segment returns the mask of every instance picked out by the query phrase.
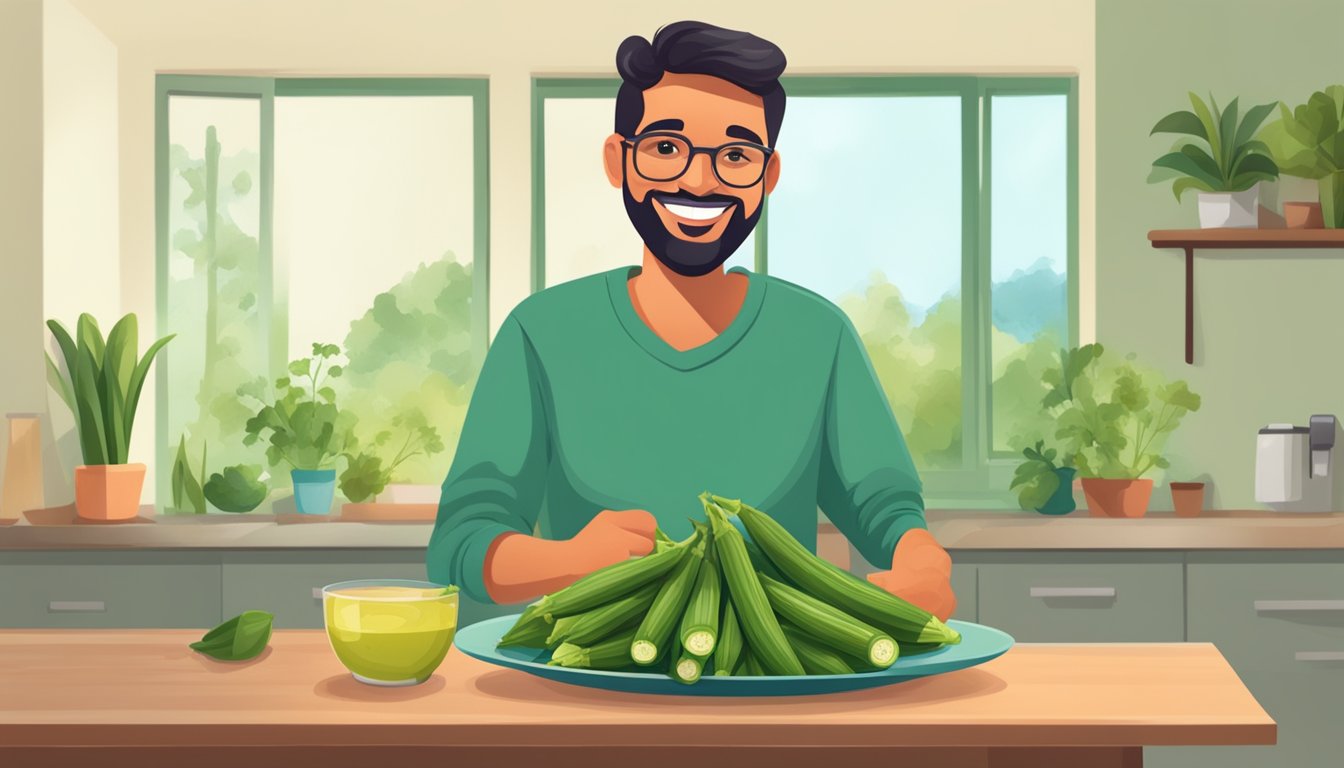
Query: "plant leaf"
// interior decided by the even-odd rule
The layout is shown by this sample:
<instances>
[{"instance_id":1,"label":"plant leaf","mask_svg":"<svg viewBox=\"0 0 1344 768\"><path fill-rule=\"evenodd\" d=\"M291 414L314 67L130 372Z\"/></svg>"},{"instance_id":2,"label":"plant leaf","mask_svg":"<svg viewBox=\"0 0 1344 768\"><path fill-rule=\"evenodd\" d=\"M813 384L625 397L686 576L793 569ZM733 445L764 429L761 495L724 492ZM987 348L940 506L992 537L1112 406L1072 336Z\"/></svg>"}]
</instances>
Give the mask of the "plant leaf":
<instances>
[{"instance_id":1,"label":"plant leaf","mask_svg":"<svg viewBox=\"0 0 1344 768\"><path fill-rule=\"evenodd\" d=\"M49 354L44 354L46 362L47 380L50 386L57 391L62 400L73 413L78 416L76 405L74 399L73 387L68 377L63 374Z\"/></svg>"},{"instance_id":2,"label":"plant leaf","mask_svg":"<svg viewBox=\"0 0 1344 768\"><path fill-rule=\"evenodd\" d=\"M1152 129L1150 136L1159 133L1169 133L1191 135L1201 139L1208 140L1208 136L1205 126L1193 112L1182 110L1170 114L1162 118Z\"/></svg>"},{"instance_id":3,"label":"plant leaf","mask_svg":"<svg viewBox=\"0 0 1344 768\"><path fill-rule=\"evenodd\" d=\"M1153 164L1154 166L1171 168L1198 180L1211 188L1222 187L1222 181L1216 175L1211 173L1191 156L1182 151L1170 153L1158 158ZM1194 148L1204 158L1209 157L1201 150Z\"/></svg>"},{"instance_id":4,"label":"plant leaf","mask_svg":"<svg viewBox=\"0 0 1344 768\"><path fill-rule=\"evenodd\" d=\"M77 404L82 454L86 465L107 465L108 449L105 425L102 419L103 408L98 383L98 369L93 352L89 347L85 337L81 334L77 354L77 361L73 383Z\"/></svg>"},{"instance_id":5,"label":"plant leaf","mask_svg":"<svg viewBox=\"0 0 1344 768\"><path fill-rule=\"evenodd\" d=\"M294 376L301 377L309 376L311 371L311 358L301 358L291 362L288 367L288 371Z\"/></svg>"},{"instance_id":6,"label":"plant leaf","mask_svg":"<svg viewBox=\"0 0 1344 768\"><path fill-rule=\"evenodd\" d=\"M170 334L153 343L135 367L130 379L130 384L124 406L125 432L128 441L131 435L139 399L143 384L155 357L164 346L174 338L176 334Z\"/></svg>"},{"instance_id":7,"label":"plant leaf","mask_svg":"<svg viewBox=\"0 0 1344 768\"><path fill-rule=\"evenodd\" d=\"M1236 132L1233 146L1238 149L1251 140L1270 113L1274 110L1278 102L1272 102L1255 106L1247 110L1246 114Z\"/></svg>"},{"instance_id":8,"label":"plant leaf","mask_svg":"<svg viewBox=\"0 0 1344 768\"><path fill-rule=\"evenodd\" d=\"M237 513L244 513L252 511L264 501L268 490L266 484L259 480L262 468L256 465L235 465L224 468L222 472L211 475L204 487L204 497L214 506L224 512Z\"/></svg>"},{"instance_id":9,"label":"plant leaf","mask_svg":"<svg viewBox=\"0 0 1344 768\"><path fill-rule=\"evenodd\" d=\"M1214 114L1210 113L1209 107L1193 92L1188 93L1194 112L1204 127L1212 157L1218 157L1221 153L1221 143Z\"/></svg>"}]
</instances>

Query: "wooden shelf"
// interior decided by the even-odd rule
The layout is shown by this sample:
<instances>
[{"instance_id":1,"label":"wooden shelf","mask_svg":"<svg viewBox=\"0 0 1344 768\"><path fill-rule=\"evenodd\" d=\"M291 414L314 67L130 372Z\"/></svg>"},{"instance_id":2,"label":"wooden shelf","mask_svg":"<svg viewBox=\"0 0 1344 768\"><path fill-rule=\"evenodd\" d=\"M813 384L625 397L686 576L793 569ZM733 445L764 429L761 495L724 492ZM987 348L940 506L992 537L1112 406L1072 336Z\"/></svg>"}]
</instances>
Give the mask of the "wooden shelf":
<instances>
[{"instance_id":1,"label":"wooden shelf","mask_svg":"<svg viewBox=\"0 0 1344 768\"><path fill-rule=\"evenodd\" d=\"M1193 365L1193 336L1194 250L1199 249L1249 249L1344 248L1344 229L1279 229L1224 228L1220 229L1154 230L1147 234L1153 248L1175 248L1183 250L1186 258L1185 291L1185 362Z\"/></svg>"}]
</instances>

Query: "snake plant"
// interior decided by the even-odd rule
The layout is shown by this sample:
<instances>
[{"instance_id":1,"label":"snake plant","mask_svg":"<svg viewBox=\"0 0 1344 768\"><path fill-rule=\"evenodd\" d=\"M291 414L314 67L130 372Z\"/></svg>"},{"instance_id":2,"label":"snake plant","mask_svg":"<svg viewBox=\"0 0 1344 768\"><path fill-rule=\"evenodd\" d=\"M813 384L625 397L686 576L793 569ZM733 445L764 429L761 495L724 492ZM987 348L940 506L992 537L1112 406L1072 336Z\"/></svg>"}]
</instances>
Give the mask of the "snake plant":
<instances>
[{"instance_id":1,"label":"snake plant","mask_svg":"<svg viewBox=\"0 0 1344 768\"><path fill-rule=\"evenodd\" d=\"M94 317L87 313L80 315L74 338L58 320L50 319L47 323L60 348L65 364L65 372L58 367L49 353L46 357L48 380L74 414L85 465L111 465L128 463L129 442L142 386L155 356L175 335L169 335L152 344L143 358L138 357L138 328L135 314L127 314L115 324L105 340Z\"/></svg>"},{"instance_id":2,"label":"snake plant","mask_svg":"<svg viewBox=\"0 0 1344 768\"><path fill-rule=\"evenodd\" d=\"M1221 111L1211 94L1208 105L1197 94L1189 93L1193 111L1178 111L1161 118L1149 134L1167 133L1193 137L1179 140L1176 147L1153 162L1154 172L1149 178L1149 182L1161 182L1179 174L1173 184L1173 192L1179 201L1183 192L1191 188L1207 192L1237 192L1249 189L1260 181L1273 181L1280 173L1267 146L1257 138L1258 129L1274 108L1275 103L1253 106L1238 121L1238 99L1234 99Z\"/></svg>"}]
</instances>

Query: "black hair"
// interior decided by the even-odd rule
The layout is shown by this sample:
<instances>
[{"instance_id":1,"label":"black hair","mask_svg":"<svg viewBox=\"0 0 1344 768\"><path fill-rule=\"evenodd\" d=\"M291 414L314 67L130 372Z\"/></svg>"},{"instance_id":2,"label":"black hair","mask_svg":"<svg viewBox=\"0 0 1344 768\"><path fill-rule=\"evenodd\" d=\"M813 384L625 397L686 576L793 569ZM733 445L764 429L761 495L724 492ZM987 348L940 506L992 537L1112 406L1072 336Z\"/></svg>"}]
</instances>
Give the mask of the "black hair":
<instances>
[{"instance_id":1,"label":"black hair","mask_svg":"<svg viewBox=\"0 0 1344 768\"><path fill-rule=\"evenodd\" d=\"M615 133L628 137L635 133L643 117L644 106L643 91L657 84L665 73L708 75L722 79L763 98L769 146L774 147L784 115L785 92L778 79L786 67L786 59L781 49L771 42L746 32L731 30L696 21L680 21L658 28L651 42L639 36L630 36L621 43L616 54L617 69L623 81L617 94L615 114Z\"/></svg>"}]
</instances>

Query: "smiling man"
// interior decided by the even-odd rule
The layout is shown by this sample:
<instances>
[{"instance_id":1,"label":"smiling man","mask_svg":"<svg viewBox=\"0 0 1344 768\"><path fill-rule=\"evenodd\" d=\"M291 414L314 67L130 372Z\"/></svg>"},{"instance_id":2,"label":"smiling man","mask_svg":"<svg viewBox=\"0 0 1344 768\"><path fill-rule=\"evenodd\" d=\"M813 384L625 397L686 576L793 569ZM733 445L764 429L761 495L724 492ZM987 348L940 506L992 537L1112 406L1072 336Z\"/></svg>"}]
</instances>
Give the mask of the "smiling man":
<instances>
[{"instance_id":1,"label":"smiling man","mask_svg":"<svg viewBox=\"0 0 1344 768\"><path fill-rule=\"evenodd\" d=\"M704 518L696 496L705 489L761 507L815 551L818 506L879 571L870 580L946 619L955 608L948 556L926 530L920 481L894 417L852 323L834 304L800 286L740 268L725 271L722 265L749 236L780 177L781 157L774 149L784 116L783 53L774 44L750 34L685 20L659 29L651 41L630 36L618 48L616 63L623 82L616 99L615 131L603 144L604 167L644 245L640 263L554 286L523 300L504 321L482 367L442 496L426 564L431 580L459 585L478 601L519 602L553 591L599 568L652 550L655 526L678 538L690 535L690 517Z\"/></svg>"}]
</instances>

